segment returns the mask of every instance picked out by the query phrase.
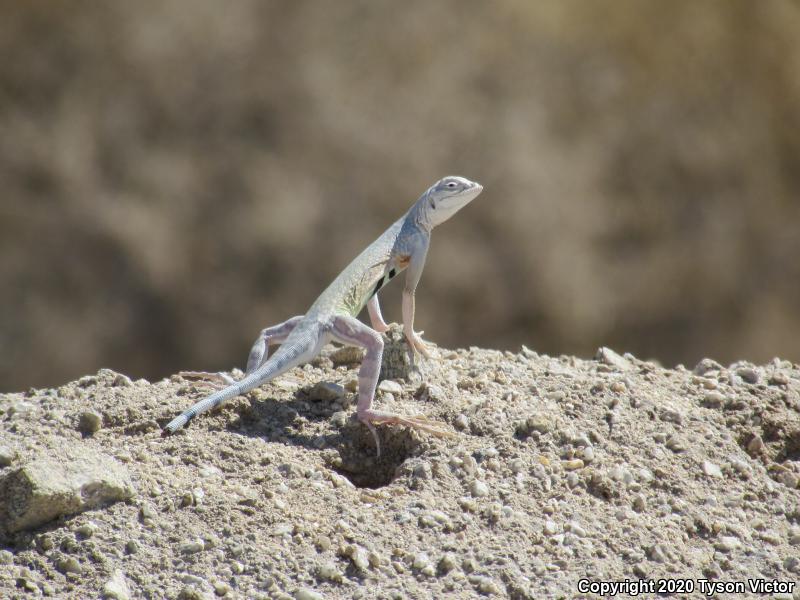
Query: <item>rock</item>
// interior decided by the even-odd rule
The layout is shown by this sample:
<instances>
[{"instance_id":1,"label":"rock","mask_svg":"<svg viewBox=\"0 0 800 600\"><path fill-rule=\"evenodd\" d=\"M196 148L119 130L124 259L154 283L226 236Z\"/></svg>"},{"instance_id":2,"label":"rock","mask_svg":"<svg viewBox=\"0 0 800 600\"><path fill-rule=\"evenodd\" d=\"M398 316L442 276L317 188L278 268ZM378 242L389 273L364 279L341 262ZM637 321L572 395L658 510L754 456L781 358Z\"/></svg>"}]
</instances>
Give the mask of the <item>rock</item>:
<instances>
[{"instance_id":1,"label":"rock","mask_svg":"<svg viewBox=\"0 0 800 600\"><path fill-rule=\"evenodd\" d=\"M764 449L764 443L761 437L757 434L747 443L747 450L750 455L755 457L759 455Z\"/></svg>"},{"instance_id":2,"label":"rock","mask_svg":"<svg viewBox=\"0 0 800 600\"><path fill-rule=\"evenodd\" d=\"M517 422L515 426L515 432L518 436L525 437L529 436L534 432L541 434L547 434L552 428L552 424L550 419L542 413L535 413Z\"/></svg>"},{"instance_id":3,"label":"rock","mask_svg":"<svg viewBox=\"0 0 800 600\"><path fill-rule=\"evenodd\" d=\"M78 430L82 433L88 435L94 434L102 428L102 415L93 411L85 411L79 416Z\"/></svg>"},{"instance_id":4,"label":"rock","mask_svg":"<svg viewBox=\"0 0 800 600\"><path fill-rule=\"evenodd\" d=\"M721 393L717 391L712 391L705 394L703 401L703 406L710 408L718 408L722 406L726 401L726 397Z\"/></svg>"},{"instance_id":5,"label":"rock","mask_svg":"<svg viewBox=\"0 0 800 600\"><path fill-rule=\"evenodd\" d=\"M760 377L759 373L755 368L748 366L743 366L736 369L736 374L745 382L749 384L754 384L758 383Z\"/></svg>"},{"instance_id":6,"label":"rock","mask_svg":"<svg viewBox=\"0 0 800 600\"><path fill-rule=\"evenodd\" d=\"M425 552L419 552L414 555L412 563L414 568L420 570L426 567L430 564L430 560L428 556Z\"/></svg>"},{"instance_id":7,"label":"rock","mask_svg":"<svg viewBox=\"0 0 800 600\"><path fill-rule=\"evenodd\" d=\"M103 588L103 598L110 600L129 600L130 596L130 592L124 573L118 569L114 571L114 572L110 580L106 582Z\"/></svg>"},{"instance_id":8,"label":"rock","mask_svg":"<svg viewBox=\"0 0 800 600\"><path fill-rule=\"evenodd\" d=\"M693 368L693 373L699 376L701 376L710 371L718 371L722 369L721 365L715 361L709 358L704 358Z\"/></svg>"},{"instance_id":9,"label":"rock","mask_svg":"<svg viewBox=\"0 0 800 600\"><path fill-rule=\"evenodd\" d=\"M112 386L117 387L129 387L133 385L131 379L127 376L123 374L117 374L112 382Z\"/></svg>"},{"instance_id":10,"label":"rock","mask_svg":"<svg viewBox=\"0 0 800 600\"><path fill-rule=\"evenodd\" d=\"M709 461L703 461L702 465L702 469L705 474L710 477L721 478L724 476L719 466Z\"/></svg>"},{"instance_id":11,"label":"rock","mask_svg":"<svg viewBox=\"0 0 800 600\"><path fill-rule=\"evenodd\" d=\"M92 521L80 526L76 531L81 538L86 539L92 537L99 529L98 525L95 522Z\"/></svg>"},{"instance_id":12,"label":"rock","mask_svg":"<svg viewBox=\"0 0 800 600\"><path fill-rule=\"evenodd\" d=\"M783 371L774 371L770 376L768 380L769 385L778 386L788 385L789 379L788 375Z\"/></svg>"},{"instance_id":13,"label":"rock","mask_svg":"<svg viewBox=\"0 0 800 600\"><path fill-rule=\"evenodd\" d=\"M352 346L344 346L330 353L330 358L334 365L335 366L348 365L362 362L364 352L362 349Z\"/></svg>"},{"instance_id":14,"label":"rock","mask_svg":"<svg viewBox=\"0 0 800 600\"><path fill-rule=\"evenodd\" d=\"M294 598L297 600L323 600L324 596L320 593L316 591L312 590L308 588L301 588L294 592Z\"/></svg>"},{"instance_id":15,"label":"rock","mask_svg":"<svg viewBox=\"0 0 800 600\"><path fill-rule=\"evenodd\" d=\"M631 362L611 349L606 347L602 347L598 349L594 359L598 361L622 371L630 370L633 366Z\"/></svg>"},{"instance_id":16,"label":"rock","mask_svg":"<svg viewBox=\"0 0 800 600\"><path fill-rule=\"evenodd\" d=\"M59 571L66 574L70 573L79 575L83 573L83 568L77 559L71 555L58 560L55 565Z\"/></svg>"},{"instance_id":17,"label":"rock","mask_svg":"<svg viewBox=\"0 0 800 600\"><path fill-rule=\"evenodd\" d=\"M737 549L742 545L739 539L733 536L721 536L716 544L715 542L715 548L720 551L728 553L733 551Z\"/></svg>"},{"instance_id":18,"label":"rock","mask_svg":"<svg viewBox=\"0 0 800 600\"><path fill-rule=\"evenodd\" d=\"M205 550L205 542L199 538L194 539L186 540L179 545L179 549L180 553L185 554L193 554Z\"/></svg>"},{"instance_id":19,"label":"rock","mask_svg":"<svg viewBox=\"0 0 800 600\"><path fill-rule=\"evenodd\" d=\"M438 567L439 571L446 574L453 570L457 567L457 563L455 555L449 552L441 556L443 557L439 560Z\"/></svg>"},{"instance_id":20,"label":"rock","mask_svg":"<svg viewBox=\"0 0 800 600\"><path fill-rule=\"evenodd\" d=\"M322 401L334 401L343 397L344 397L345 393L344 387L338 384L327 382L320 382L313 386L309 393L309 397L311 400Z\"/></svg>"},{"instance_id":21,"label":"rock","mask_svg":"<svg viewBox=\"0 0 800 600\"><path fill-rule=\"evenodd\" d=\"M378 390L385 393L390 393L396 395L402 394L403 390L402 386L398 383L391 380L388 379L381 381L377 387Z\"/></svg>"},{"instance_id":22,"label":"rock","mask_svg":"<svg viewBox=\"0 0 800 600\"><path fill-rule=\"evenodd\" d=\"M30 462L0 479L0 528L0 540L4 534L34 528L62 516L75 514L107 504L131 498L135 492L127 469L116 460L99 452L74 448L58 457L45 457Z\"/></svg>"},{"instance_id":23,"label":"rock","mask_svg":"<svg viewBox=\"0 0 800 600\"><path fill-rule=\"evenodd\" d=\"M6 467L10 466L16 457L16 452L12 449L8 447L4 446L0 446L0 468Z\"/></svg>"},{"instance_id":24,"label":"rock","mask_svg":"<svg viewBox=\"0 0 800 600\"><path fill-rule=\"evenodd\" d=\"M478 480L473 480L470 486L470 492L473 497L484 497L489 495L489 489L486 483L482 481Z\"/></svg>"}]
</instances>

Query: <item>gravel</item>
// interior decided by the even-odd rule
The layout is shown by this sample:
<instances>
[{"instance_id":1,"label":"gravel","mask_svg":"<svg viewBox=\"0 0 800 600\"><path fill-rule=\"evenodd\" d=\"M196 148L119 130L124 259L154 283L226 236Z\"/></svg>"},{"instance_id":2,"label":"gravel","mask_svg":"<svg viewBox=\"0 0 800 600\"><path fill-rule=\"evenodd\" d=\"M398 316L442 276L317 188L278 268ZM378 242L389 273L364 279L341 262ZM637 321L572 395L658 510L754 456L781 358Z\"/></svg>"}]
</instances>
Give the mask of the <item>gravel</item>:
<instances>
[{"instance_id":1,"label":"gravel","mask_svg":"<svg viewBox=\"0 0 800 600\"><path fill-rule=\"evenodd\" d=\"M359 364L341 349L334 360L327 356L193 421L187 431L162 439L159 426L211 389L178 377L150 383L105 370L53 389L0 395L0 508L7 530L0 535L0 597L241 598L576 597L579 579L702 578L743 581L749 577L796 581L800 572L800 464L800 368L787 361L725 366L707 358L693 369L668 369L602 348L595 360L541 355L525 348L520 354L476 349L438 351L440 359L418 362L419 373L399 376L405 364L396 355L392 378L383 382L375 407L446 422L456 437L445 439L397 427L378 426L383 452L377 459L372 435L352 417L352 385ZM62 502L50 482L59 482L68 490ZM42 495L21 493L30 481ZM81 473L96 484L82 485Z\"/></svg>"}]
</instances>

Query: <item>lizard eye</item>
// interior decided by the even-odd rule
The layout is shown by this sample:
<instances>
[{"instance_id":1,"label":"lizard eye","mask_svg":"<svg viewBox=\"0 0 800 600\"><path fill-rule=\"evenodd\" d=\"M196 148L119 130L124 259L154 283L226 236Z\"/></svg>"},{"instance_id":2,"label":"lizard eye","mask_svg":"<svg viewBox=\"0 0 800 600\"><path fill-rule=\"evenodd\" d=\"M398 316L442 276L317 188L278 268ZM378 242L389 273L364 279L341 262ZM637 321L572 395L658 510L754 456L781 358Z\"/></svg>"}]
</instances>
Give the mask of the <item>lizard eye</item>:
<instances>
[{"instance_id":1,"label":"lizard eye","mask_svg":"<svg viewBox=\"0 0 800 600\"><path fill-rule=\"evenodd\" d=\"M450 189L454 189L458 186L457 185L456 183L451 181L452 182L447 183L447 187Z\"/></svg>"}]
</instances>

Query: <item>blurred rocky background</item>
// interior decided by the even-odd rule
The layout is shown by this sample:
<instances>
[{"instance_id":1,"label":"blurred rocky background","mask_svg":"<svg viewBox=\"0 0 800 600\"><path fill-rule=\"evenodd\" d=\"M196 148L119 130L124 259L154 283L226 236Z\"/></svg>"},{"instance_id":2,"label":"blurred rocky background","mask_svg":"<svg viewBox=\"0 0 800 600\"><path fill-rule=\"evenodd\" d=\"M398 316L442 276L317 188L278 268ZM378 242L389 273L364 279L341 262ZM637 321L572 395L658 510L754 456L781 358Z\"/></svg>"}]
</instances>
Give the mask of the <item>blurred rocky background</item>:
<instances>
[{"instance_id":1,"label":"blurred rocky background","mask_svg":"<svg viewBox=\"0 0 800 600\"><path fill-rule=\"evenodd\" d=\"M418 328L439 345L518 349L522 343L542 353L590 355L601 344L670 365L710 356L722 361L800 358L800 8L793 0L692 0L412 1L294 2L193 0L89 1L0 0L0 391L53 384L105 367L155 379L180 369L219 369L242 366L257 330L303 311L350 259L401 214L432 181L452 172L483 182L484 195L436 233L418 296ZM400 320L397 283L382 296L386 317Z\"/></svg>"}]
</instances>

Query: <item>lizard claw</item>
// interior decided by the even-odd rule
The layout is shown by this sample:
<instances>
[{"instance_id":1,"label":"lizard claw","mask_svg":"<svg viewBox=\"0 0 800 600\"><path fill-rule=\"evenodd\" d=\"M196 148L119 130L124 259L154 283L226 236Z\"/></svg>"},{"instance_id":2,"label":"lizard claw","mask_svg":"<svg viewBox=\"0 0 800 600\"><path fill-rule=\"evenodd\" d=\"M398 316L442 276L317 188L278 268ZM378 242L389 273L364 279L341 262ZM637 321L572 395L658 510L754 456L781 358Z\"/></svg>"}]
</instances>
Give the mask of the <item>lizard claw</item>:
<instances>
[{"instance_id":1,"label":"lizard claw","mask_svg":"<svg viewBox=\"0 0 800 600\"><path fill-rule=\"evenodd\" d=\"M370 429L375 439L379 458L380 454L380 446L377 432L374 426L380 424L405 426L425 432L435 437L446 438L453 438L458 436L450 430L445 423L429 419L422 415L407 416L389 412L370 410L357 417Z\"/></svg>"},{"instance_id":2,"label":"lizard claw","mask_svg":"<svg viewBox=\"0 0 800 600\"><path fill-rule=\"evenodd\" d=\"M230 385L236 381L228 374L221 372L215 373L192 371L182 371L177 374L185 379L192 380L201 380L220 386Z\"/></svg>"},{"instance_id":3,"label":"lizard claw","mask_svg":"<svg viewBox=\"0 0 800 600\"><path fill-rule=\"evenodd\" d=\"M412 331L411 333L406 332L407 341L412 350L420 354L427 359L433 358L433 355L428 344L422 340L421 335L425 332L421 331L418 333Z\"/></svg>"}]
</instances>

